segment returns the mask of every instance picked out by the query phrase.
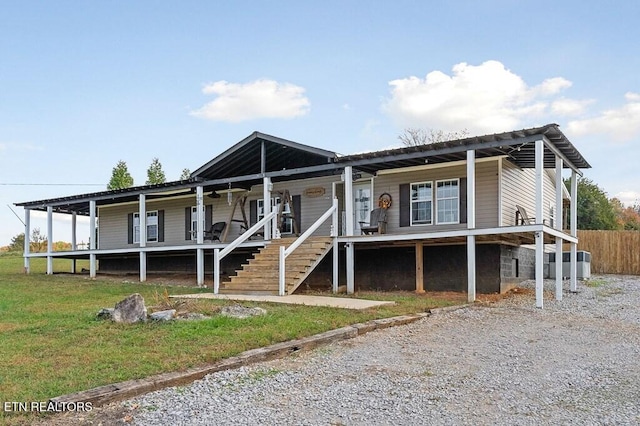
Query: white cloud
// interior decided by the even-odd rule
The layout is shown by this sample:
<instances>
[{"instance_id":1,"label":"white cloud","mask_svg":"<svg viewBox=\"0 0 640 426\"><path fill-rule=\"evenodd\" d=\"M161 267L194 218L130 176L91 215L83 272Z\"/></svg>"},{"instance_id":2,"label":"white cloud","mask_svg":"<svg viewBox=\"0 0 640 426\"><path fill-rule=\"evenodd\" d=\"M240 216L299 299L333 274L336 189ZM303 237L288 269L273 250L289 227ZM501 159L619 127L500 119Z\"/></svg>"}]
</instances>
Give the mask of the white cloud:
<instances>
[{"instance_id":1,"label":"white cloud","mask_svg":"<svg viewBox=\"0 0 640 426\"><path fill-rule=\"evenodd\" d=\"M432 128L447 131L459 131L466 128L472 134L490 133L510 130L539 121L552 110L550 97L556 95L571 86L571 82L561 77L545 79L541 84L531 87L519 76L506 68L501 62L491 60L475 66L463 62L455 65L452 69L452 74L448 75L440 71L432 71L423 79L413 76L388 82L391 87L391 97L383 106L383 110L393 117L398 124L404 127L415 127ZM572 112L567 106L570 100L564 100L564 111ZM561 108L555 113L560 113L563 107L562 103L556 108ZM581 101L570 101L575 103L574 109Z\"/></svg>"},{"instance_id":2,"label":"white cloud","mask_svg":"<svg viewBox=\"0 0 640 426\"><path fill-rule=\"evenodd\" d=\"M609 136L612 141L621 142L626 142L632 139L640 136L640 94L630 92L625 94L626 103L622 107L606 110L594 117L572 121L568 123L567 132L577 136L588 134L604 134Z\"/></svg>"},{"instance_id":3,"label":"white cloud","mask_svg":"<svg viewBox=\"0 0 640 426\"><path fill-rule=\"evenodd\" d=\"M42 151L45 149L41 146L26 143L6 142L0 142L0 151L25 151L29 152L36 151Z\"/></svg>"},{"instance_id":4,"label":"white cloud","mask_svg":"<svg viewBox=\"0 0 640 426\"><path fill-rule=\"evenodd\" d=\"M617 193L613 196L621 201L624 205L626 207L634 206L640 202L640 192L630 191L622 191Z\"/></svg>"},{"instance_id":5,"label":"white cloud","mask_svg":"<svg viewBox=\"0 0 640 426\"><path fill-rule=\"evenodd\" d=\"M594 102L593 100L577 100L562 98L554 101L551 105L551 109L552 113L559 115L566 116L578 116L582 114L586 111L586 107Z\"/></svg>"},{"instance_id":6,"label":"white cloud","mask_svg":"<svg viewBox=\"0 0 640 426\"><path fill-rule=\"evenodd\" d=\"M309 112L310 102L304 95L305 88L288 83L280 83L274 80L261 79L243 84L219 81L206 85L203 89L203 93L217 96L215 100L190 113L194 116L215 121L238 122L262 118L291 118L304 115Z\"/></svg>"}]
</instances>

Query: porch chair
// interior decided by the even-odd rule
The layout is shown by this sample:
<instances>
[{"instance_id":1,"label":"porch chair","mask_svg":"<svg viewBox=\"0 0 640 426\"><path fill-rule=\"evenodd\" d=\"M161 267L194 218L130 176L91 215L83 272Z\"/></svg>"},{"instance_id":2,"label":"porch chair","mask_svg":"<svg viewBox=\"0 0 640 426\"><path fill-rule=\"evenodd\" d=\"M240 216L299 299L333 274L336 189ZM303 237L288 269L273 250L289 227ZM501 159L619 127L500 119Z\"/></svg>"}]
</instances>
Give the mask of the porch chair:
<instances>
[{"instance_id":1,"label":"porch chair","mask_svg":"<svg viewBox=\"0 0 640 426\"><path fill-rule=\"evenodd\" d=\"M370 219L369 223L361 221L359 222L362 235L370 235L375 233L384 234L386 233L387 215L387 209L381 208L376 208L370 212Z\"/></svg>"},{"instance_id":2,"label":"porch chair","mask_svg":"<svg viewBox=\"0 0 640 426\"><path fill-rule=\"evenodd\" d=\"M204 239L208 239L212 241L216 240L221 241L220 238L222 233L226 227L226 222L215 222L208 231L204 231Z\"/></svg>"},{"instance_id":3,"label":"porch chair","mask_svg":"<svg viewBox=\"0 0 640 426\"><path fill-rule=\"evenodd\" d=\"M535 224L535 218L532 218L528 217L527 213L525 208L519 205L516 205L516 225L526 225Z\"/></svg>"}]
</instances>

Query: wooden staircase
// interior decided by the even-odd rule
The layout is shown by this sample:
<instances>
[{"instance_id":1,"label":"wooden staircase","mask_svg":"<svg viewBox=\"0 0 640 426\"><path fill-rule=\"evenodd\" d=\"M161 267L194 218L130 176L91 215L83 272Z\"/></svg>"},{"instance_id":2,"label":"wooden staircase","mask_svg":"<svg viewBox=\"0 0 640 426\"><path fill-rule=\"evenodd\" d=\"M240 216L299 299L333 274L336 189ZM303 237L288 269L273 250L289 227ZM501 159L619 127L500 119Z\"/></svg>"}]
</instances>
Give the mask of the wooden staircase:
<instances>
[{"instance_id":1,"label":"wooden staircase","mask_svg":"<svg viewBox=\"0 0 640 426\"><path fill-rule=\"evenodd\" d=\"M242 269L237 271L237 275L231 277L231 282L220 283L220 294L278 294L279 286L279 246L287 247L295 241L295 238L284 238L273 240L244 265ZM332 237L310 237L287 257L285 265L285 278L286 294L292 294L301 284L332 248Z\"/></svg>"}]
</instances>

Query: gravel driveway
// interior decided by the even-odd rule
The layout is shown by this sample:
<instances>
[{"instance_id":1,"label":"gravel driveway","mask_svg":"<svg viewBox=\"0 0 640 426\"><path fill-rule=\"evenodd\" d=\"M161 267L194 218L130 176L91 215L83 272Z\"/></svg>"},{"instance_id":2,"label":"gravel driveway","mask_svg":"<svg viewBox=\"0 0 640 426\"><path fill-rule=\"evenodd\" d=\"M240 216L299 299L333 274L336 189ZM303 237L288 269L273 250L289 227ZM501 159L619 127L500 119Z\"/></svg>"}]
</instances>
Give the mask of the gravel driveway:
<instances>
[{"instance_id":1,"label":"gravel driveway","mask_svg":"<svg viewBox=\"0 0 640 426\"><path fill-rule=\"evenodd\" d=\"M410 325L381 330L305 353L240 369L213 374L188 386L162 390L116 405L135 425L224 425L228 424L303 425L416 425L497 424L520 425L560 424L640 424L640 281L638 277L602 276L593 278L591 286L579 285L577 295L565 291L562 303L553 300L553 281L546 282L545 309L536 309L534 297L530 291L495 302L436 314Z\"/></svg>"}]
</instances>

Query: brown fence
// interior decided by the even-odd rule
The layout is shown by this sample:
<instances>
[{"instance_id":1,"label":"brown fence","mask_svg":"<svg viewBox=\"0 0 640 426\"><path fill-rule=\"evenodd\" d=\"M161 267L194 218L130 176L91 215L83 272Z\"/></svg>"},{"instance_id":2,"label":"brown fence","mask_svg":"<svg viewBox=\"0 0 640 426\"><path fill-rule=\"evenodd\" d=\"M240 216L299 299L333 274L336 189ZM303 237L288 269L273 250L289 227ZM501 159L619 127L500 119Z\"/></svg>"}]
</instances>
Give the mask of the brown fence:
<instances>
[{"instance_id":1,"label":"brown fence","mask_svg":"<svg viewBox=\"0 0 640 426\"><path fill-rule=\"evenodd\" d=\"M578 246L578 250L583 250L591 253L591 273L598 273L623 274L640 275L640 231L603 231L579 230L578 235L579 241Z\"/></svg>"}]
</instances>

